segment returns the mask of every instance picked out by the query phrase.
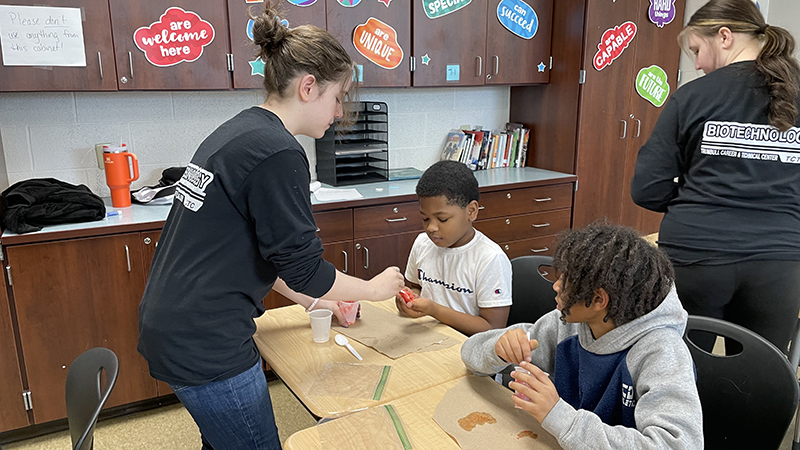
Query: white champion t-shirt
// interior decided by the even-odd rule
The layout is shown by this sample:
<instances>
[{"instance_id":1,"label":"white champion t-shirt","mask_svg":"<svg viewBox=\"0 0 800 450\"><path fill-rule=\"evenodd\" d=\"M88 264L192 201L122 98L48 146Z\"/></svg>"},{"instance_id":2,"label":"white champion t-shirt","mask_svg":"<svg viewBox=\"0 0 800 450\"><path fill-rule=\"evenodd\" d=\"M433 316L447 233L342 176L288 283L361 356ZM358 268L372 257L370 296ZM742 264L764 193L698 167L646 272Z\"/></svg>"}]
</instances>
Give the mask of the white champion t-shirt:
<instances>
[{"instance_id":1,"label":"white champion t-shirt","mask_svg":"<svg viewBox=\"0 0 800 450\"><path fill-rule=\"evenodd\" d=\"M511 290L512 270L510 260L500 247L476 229L475 235L471 241L461 247L453 248L445 248L437 247L424 232L416 238L411 250L405 274L406 279L421 286L421 297L426 298L457 311L476 316L480 313L479 308L486 308L508 306L512 304Z\"/></svg>"}]
</instances>

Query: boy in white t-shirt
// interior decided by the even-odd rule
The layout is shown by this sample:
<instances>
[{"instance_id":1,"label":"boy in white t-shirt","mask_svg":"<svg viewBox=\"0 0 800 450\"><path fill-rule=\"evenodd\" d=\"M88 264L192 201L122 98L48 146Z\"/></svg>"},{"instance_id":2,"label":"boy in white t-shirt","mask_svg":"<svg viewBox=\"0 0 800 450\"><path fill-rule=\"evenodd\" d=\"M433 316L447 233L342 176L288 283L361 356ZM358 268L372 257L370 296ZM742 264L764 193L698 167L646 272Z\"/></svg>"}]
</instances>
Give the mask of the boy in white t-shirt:
<instances>
[{"instance_id":1,"label":"boy in white t-shirt","mask_svg":"<svg viewBox=\"0 0 800 450\"><path fill-rule=\"evenodd\" d=\"M509 259L499 246L471 225L477 219L479 192L478 184L471 170L462 163L455 161L440 161L426 170L416 187L425 232L417 237L410 253L405 273L406 283L418 297L408 304L396 297L397 308L403 315L414 318L429 315L467 335L506 326L509 310L512 303L511 292L512 271Z\"/></svg>"}]
</instances>

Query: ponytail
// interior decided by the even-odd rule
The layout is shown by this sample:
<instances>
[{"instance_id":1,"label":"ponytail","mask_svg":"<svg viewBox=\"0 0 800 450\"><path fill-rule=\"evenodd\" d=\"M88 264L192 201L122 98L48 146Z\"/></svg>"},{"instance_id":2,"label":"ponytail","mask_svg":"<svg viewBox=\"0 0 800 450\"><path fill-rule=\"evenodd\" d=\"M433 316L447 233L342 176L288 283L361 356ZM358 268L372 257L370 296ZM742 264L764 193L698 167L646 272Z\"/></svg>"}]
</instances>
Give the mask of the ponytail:
<instances>
[{"instance_id":1,"label":"ponytail","mask_svg":"<svg viewBox=\"0 0 800 450\"><path fill-rule=\"evenodd\" d=\"M798 115L798 96L800 92L800 66L793 56L795 41L791 34L783 28L766 25L764 29L764 43L761 51L755 62L757 70L765 76L771 99L770 104L769 123L783 132L795 125Z\"/></svg>"},{"instance_id":2,"label":"ponytail","mask_svg":"<svg viewBox=\"0 0 800 450\"><path fill-rule=\"evenodd\" d=\"M763 45L761 51L755 61L755 67L764 77L771 98L769 108L769 124L784 132L795 125L798 115L798 96L800 92L800 65L793 56L795 41L791 34L783 28L768 25L752 0L711 0L696 12L679 36L679 41L684 49L688 48L686 42L690 33L708 37L715 36L721 28L725 27L736 33L748 34L756 38L763 36Z\"/></svg>"}]
</instances>

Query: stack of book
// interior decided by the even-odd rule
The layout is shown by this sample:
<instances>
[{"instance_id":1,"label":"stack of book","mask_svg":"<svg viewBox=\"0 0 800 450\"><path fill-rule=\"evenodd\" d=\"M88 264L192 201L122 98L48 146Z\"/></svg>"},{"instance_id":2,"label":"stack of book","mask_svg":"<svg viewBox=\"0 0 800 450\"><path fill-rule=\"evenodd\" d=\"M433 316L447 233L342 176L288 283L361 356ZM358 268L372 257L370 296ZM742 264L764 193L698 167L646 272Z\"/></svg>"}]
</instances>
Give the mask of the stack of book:
<instances>
[{"instance_id":1,"label":"stack of book","mask_svg":"<svg viewBox=\"0 0 800 450\"><path fill-rule=\"evenodd\" d=\"M507 167L525 167L527 158L530 129L526 128L521 124L515 123L507 123L504 130L488 131L477 127L470 129L450 130L442 151L441 160L453 160L462 162L473 170L478 170Z\"/></svg>"}]
</instances>

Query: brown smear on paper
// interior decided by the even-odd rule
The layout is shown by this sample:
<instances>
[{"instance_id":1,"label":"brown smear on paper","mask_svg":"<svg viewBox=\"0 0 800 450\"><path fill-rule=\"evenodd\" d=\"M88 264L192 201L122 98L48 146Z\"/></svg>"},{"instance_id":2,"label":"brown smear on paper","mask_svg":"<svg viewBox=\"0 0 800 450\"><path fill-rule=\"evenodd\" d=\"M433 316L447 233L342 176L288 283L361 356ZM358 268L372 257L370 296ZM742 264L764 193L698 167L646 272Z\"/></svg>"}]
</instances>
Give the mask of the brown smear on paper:
<instances>
[{"instance_id":1,"label":"brown smear on paper","mask_svg":"<svg viewBox=\"0 0 800 450\"><path fill-rule=\"evenodd\" d=\"M521 439L525 437L529 437L533 439L537 439L539 436L535 433L529 430L524 430L517 434L517 439Z\"/></svg>"},{"instance_id":2,"label":"brown smear on paper","mask_svg":"<svg viewBox=\"0 0 800 450\"><path fill-rule=\"evenodd\" d=\"M361 318L348 328L337 326L333 327L334 330L378 351L391 358L396 359L410 353L438 350L457 344L457 340L433 331L428 327L414 321L369 304L365 302L361 304Z\"/></svg>"},{"instance_id":3,"label":"brown smear on paper","mask_svg":"<svg viewBox=\"0 0 800 450\"><path fill-rule=\"evenodd\" d=\"M471 431L473 429L478 425L490 424L494 424L497 422L495 418L490 415L490 414L482 412L474 412L458 420L458 423L461 428L467 431Z\"/></svg>"},{"instance_id":4,"label":"brown smear on paper","mask_svg":"<svg viewBox=\"0 0 800 450\"><path fill-rule=\"evenodd\" d=\"M514 392L486 377L467 376L447 392L435 409L433 419L445 432L452 436L463 450L482 450L494 448L501 448L505 450L562 450L556 439L541 427L538 421L529 413L515 408L511 398ZM461 425L460 420L468 418L475 413L482 413L496 420L496 423L487 423L481 426L475 426L469 431Z\"/></svg>"}]
</instances>

